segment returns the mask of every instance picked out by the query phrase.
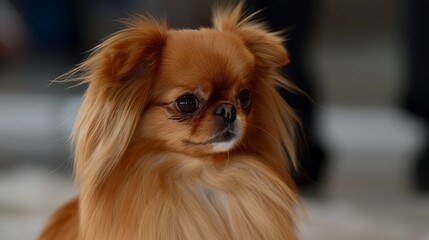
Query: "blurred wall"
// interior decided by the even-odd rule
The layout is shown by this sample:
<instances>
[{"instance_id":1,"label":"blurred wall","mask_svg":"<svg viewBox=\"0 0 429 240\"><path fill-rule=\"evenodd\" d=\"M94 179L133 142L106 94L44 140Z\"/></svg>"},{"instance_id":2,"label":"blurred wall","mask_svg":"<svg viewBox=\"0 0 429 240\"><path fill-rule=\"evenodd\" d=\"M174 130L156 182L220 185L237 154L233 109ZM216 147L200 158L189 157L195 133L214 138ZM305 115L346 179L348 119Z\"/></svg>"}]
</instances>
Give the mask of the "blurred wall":
<instances>
[{"instance_id":1,"label":"blurred wall","mask_svg":"<svg viewBox=\"0 0 429 240\"><path fill-rule=\"evenodd\" d=\"M406 86L405 71L403 40L405 12L403 0L381 0L377 1L365 0L325 0L320 2L318 11L319 17L315 27L315 34L312 48L313 60L312 64L319 76L319 85L323 98L323 102L329 104L375 106L396 104L401 100L403 92Z\"/></svg>"}]
</instances>

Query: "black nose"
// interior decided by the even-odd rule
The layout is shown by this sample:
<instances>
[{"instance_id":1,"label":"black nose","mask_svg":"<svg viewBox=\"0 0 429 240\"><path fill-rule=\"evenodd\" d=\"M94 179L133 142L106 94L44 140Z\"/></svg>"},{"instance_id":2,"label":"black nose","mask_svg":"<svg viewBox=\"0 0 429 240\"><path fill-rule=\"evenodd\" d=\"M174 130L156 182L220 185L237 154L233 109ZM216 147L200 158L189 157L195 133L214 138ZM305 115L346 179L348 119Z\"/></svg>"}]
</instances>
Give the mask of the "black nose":
<instances>
[{"instance_id":1,"label":"black nose","mask_svg":"<svg viewBox=\"0 0 429 240\"><path fill-rule=\"evenodd\" d=\"M214 112L214 114L222 118L225 122L229 123L233 123L236 119L236 111L235 107L232 104L224 103L217 106Z\"/></svg>"}]
</instances>

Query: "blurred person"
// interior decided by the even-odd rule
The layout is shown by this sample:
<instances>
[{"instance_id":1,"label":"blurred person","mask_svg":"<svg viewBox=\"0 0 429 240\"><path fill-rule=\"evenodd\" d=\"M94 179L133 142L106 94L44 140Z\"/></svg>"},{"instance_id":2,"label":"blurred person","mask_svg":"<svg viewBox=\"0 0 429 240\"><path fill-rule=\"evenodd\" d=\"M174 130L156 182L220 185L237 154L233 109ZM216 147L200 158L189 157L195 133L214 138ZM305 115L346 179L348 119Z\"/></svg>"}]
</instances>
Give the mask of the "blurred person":
<instances>
[{"instance_id":1,"label":"blurred person","mask_svg":"<svg viewBox=\"0 0 429 240\"><path fill-rule=\"evenodd\" d=\"M313 99L318 99L317 90L312 72L308 65L307 49L312 29L313 19L315 15L315 6L318 2L314 0L251 0L247 1L250 8L261 9L260 18L266 20L274 31L285 31L287 42L285 43L291 60L290 64L284 68L284 72L288 79L295 83L296 85ZM302 171L296 174L295 178L298 186L301 190L315 190L323 181L324 173L327 163L325 150L322 147L314 133L315 107L311 100L306 96L299 94L290 93L282 89L281 94L286 101L291 104L298 114L304 126L304 138L302 142L299 159L301 165Z\"/></svg>"},{"instance_id":2,"label":"blurred person","mask_svg":"<svg viewBox=\"0 0 429 240\"><path fill-rule=\"evenodd\" d=\"M429 105L429 73L427 69L429 65L429 30L428 26L429 22L429 15L427 14L429 10L429 2L425 0L414 0L412 1L407 1L407 30L406 34L407 38L407 51L409 59L408 74L409 88L405 100L405 108L410 112L423 120L426 133L426 139L423 150L420 154L414 167L415 186L419 192L429 193Z\"/></svg>"},{"instance_id":3,"label":"blurred person","mask_svg":"<svg viewBox=\"0 0 429 240\"><path fill-rule=\"evenodd\" d=\"M27 27L22 18L12 5L8 1L4 0L0 0L0 59L11 60L17 59L24 54L27 48L28 42L28 31Z\"/></svg>"}]
</instances>

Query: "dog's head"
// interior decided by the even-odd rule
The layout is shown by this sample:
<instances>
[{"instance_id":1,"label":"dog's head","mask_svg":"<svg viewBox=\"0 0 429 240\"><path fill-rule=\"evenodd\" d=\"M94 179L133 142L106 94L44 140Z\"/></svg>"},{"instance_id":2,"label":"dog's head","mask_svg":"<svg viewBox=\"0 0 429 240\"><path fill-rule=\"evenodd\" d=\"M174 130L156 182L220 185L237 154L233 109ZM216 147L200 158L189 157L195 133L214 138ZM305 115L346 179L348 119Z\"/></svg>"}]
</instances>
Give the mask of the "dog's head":
<instances>
[{"instance_id":1,"label":"dog's head","mask_svg":"<svg viewBox=\"0 0 429 240\"><path fill-rule=\"evenodd\" d=\"M74 137L76 144L76 173L83 176L107 174L124 156L130 148L140 148L146 151L164 151L177 152L194 156L206 156L244 151L260 155L274 165L281 165L285 153L290 160L294 160L293 123L297 118L277 93L277 86L289 87L293 86L279 75L279 68L288 62L287 53L279 36L266 30L266 26L251 21L241 16L242 4L232 8L215 11L213 28L205 28L197 30L169 30L165 23L149 18L138 18L130 21L127 28L112 36L96 48L91 56L72 73L82 73L82 79L89 84L74 130Z\"/></svg>"}]
</instances>

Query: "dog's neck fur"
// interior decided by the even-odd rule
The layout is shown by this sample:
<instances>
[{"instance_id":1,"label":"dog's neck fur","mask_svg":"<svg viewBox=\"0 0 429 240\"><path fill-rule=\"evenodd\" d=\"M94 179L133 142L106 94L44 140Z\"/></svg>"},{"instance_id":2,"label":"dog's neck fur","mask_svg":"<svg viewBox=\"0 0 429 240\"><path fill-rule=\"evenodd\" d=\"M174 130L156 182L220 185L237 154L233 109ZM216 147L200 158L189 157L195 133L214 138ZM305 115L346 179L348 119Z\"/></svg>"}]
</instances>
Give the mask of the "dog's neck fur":
<instances>
[{"instance_id":1,"label":"dog's neck fur","mask_svg":"<svg viewBox=\"0 0 429 240\"><path fill-rule=\"evenodd\" d=\"M288 226L293 226L293 201L296 197L284 180L285 176L280 176L252 155L238 155L217 163L211 158L193 158L178 154L148 154L138 158L139 164L128 164L124 161L124 166L116 169L99 190L87 186L81 188L80 208L81 232L83 239L294 239L294 228L284 229ZM126 221L129 225L119 224ZM94 197L86 198L89 194Z\"/></svg>"}]
</instances>

